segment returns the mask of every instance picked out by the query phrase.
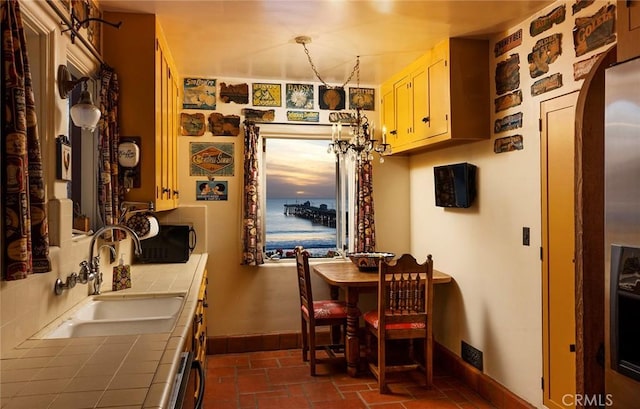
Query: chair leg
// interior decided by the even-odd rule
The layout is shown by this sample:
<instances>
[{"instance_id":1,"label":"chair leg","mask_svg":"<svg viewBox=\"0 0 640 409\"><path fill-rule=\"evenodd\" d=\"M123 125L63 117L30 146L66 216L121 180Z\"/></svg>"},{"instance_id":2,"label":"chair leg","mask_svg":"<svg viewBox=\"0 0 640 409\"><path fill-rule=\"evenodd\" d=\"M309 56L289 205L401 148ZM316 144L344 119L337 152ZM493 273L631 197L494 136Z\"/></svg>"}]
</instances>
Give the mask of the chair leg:
<instances>
[{"instance_id":1,"label":"chair leg","mask_svg":"<svg viewBox=\"0 0 640 409\"><path fill-rule=\"evenodd\" d=\"M388 392L386 384L386 349L382 344L382 342L387 342L378 338L377 342L378 346L377 348L378 354L378 376L379 391L382 395Z\"/></svg>"},{"instance_id":2,"label":"chair leg","mask_svg":"<svg viewBox=\"0 0 640 409\"><path fill-rule=\"evenodd\" d=\"M309 342L310 362L310 372L311 376L316 376L316 345L315 326L309 323L309 334L308 338Z\"/></svg>"},{"instance_id":3,"label":"chair leg","mask_svg":"<svg viewBox=\"0 0 640 409\"><path fill-rule=\"evenodd\" d=\"M302 346L302 358L304 362L308 361L308 353L309 349L308 334L307 322L303 315L301 318Z\"/></svg>"},{"instance_id":4,"label":"chair leg","mask_svg":"<svg viewBox=\"0 0 640 409\"><path fill-rule=\"evenodd\" d=\"M433 384L433 351L432 344L426 340L424 342L424 354L426 386L427 389L431 389Z\"/></svg>"}]
</instances>

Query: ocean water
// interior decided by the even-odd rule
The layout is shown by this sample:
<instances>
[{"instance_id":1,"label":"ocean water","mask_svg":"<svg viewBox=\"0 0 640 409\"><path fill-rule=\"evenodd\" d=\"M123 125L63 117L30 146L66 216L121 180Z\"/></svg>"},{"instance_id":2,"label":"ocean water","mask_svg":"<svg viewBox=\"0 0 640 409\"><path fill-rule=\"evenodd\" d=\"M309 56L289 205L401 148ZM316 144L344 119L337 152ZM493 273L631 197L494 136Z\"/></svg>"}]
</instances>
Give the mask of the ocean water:
<instances>
[{"instance_id":1,"label":"ocean water","mask_svg":"<svg viewBox=\"0 0 640 409\"><path fill-rule=\"evenodd\" d=\"M265 220L266 228L266 252L268 256L281 248L284 256L298 245L302 245L310 252L313 257L320 257L325 256L327 252L336 250L336 229L313 223L309 220L284 214L285 204L302 204L308 200L312 206L318 207L322 204L326 204L329 209L335 209L335 199L266 199L266 216Z\"/></svg>"}]
</instances>

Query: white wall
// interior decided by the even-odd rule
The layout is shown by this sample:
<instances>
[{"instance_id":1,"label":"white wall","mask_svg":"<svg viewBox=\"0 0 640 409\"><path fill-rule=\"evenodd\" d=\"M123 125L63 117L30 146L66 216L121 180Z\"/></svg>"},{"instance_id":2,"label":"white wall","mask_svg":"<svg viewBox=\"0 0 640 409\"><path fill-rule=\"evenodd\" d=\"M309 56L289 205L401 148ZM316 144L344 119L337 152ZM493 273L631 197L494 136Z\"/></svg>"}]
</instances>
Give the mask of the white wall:
<instances>
[{"instance_id":1,"label":"white wall","mask_svg":"<svg viewBox=\"0 0 640 409\"><path fill-rule=\"evenodd\" d=\"M532 38L529 34L530 19L495 37L490 45L491 51L495 42L522 28L523 44L495 59L492 51L491 74L491 112L496 96L494 78L496 63L505 60L510 54L518 53L520 60L520 88L523 93L523 104L492 115L490 140L414 156L410 160L411 251L418 254L428 251L433 254L435 268L452 275L456 282L446 287L440 285L436 290L437 319L434 332L437 341L459 355L461 339L483 351L485 373L537 407L541 407L542 346L541 263L540 259L541 229L540 136L538 128L540 102L580 89L582 82L573 79L573 63L606 50L610 45L576 58L573 46L572 32L575 17L571 13L572 1L554 3L534 17L543 16L559 5L567 4L566 21ZM478 166L478 199L470 209L446 209L435 206L433 191L433 166L467 161ZM527 56L537 40L558 32L562 33L562 55L549 66L548 74L532 79L529 74ZM557 72L562 73L564 85L559 89L534 97L529 90L534 81ZM493 153L493 144L496 138L516 134L523 134L524 150L498 154ZM493 133L493 120L517 112L524 112L523 128L498 134ZM607 2L597 2L576 14L581 17L592 15ZM522 246L522 229L525 225L531 229L531 246Z\"/></svg>"}]
</instances>

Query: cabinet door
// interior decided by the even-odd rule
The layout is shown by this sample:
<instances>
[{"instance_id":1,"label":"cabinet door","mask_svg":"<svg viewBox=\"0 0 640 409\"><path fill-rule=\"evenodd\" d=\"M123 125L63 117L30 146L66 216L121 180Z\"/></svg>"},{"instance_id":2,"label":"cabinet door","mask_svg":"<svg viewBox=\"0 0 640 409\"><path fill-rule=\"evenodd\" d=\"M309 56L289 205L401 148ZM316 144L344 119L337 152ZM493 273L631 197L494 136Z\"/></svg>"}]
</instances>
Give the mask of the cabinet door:
<instances>
[{"instance_id":1,"label":"cabinet door","mask_svg":"<svg viewBox=\"0 0 640 409\"><path fill-rule=\"evenodd\" d=\"M446 59L438 59L430 64L427 69L428 85L428 100L427 107L428 108L426 137L431 137L447 133L449 130L449 108L450 106L448 65Z\"/></svg>"},{"instance_id":2,"label":"cabinet door","mask_svg":"<svg viewBox=\"0 0 640 409\"><path fill-rule=\"evenodd\" d=\"M392 144L395 140L396 131L395 112L394 93L393 84L385 88L384 84L381 88L382 97L381 102L382 125L386 131L386 143Z\"/></svg>"},{"instance_id":3,"label":"cabinet door","mask_svg":"<svg viewBox=\"0 0 640 409\"><path fill-rule=\"evenodd\" d=\"M621 62L640 55L640 0L618 0L617 5L617 20L616 24L617 30L617 61Z\"/></svg>"},{"instance_id":4,"label":"cabinet door","mask_svg":"<svg viewBox=\"0 0 640 409\"><path fill-rule=\"evenodd\" d=\"M394 88L395 111L396 123L396 130L395 141L392 145L392 147L401 146L409 142L413 130L412 128L413 124L412 99L411 84L410 77L407 75L395 83Z\"/></svg>"},{"instance_id":5,"label":"cabinet door","mask_svg":"<svg viewBox=\"0 0 640 409\"><path fill-rule=\"evenodd\" d=\"M155 177L155 200L156 210L162 210L162 206L160 206L162 198L162 189L161 184L162 176L161 172L162 154L161 142L162 136L162 129L163 123L161 114L163 102L162 103L163 95L162 91L163 83L163 51L160 47L158 42L156 39L155 72L155 149L154 153L155 157L155 163L154 167Z\"/></svg>"},{"instance_id":6,"label":"cabinet door","mask_svg":"<svg viewBox=\"0 0 640 409\"><path fill-rule=\"evenodd\" d=\"M412 72L411 76L412 80L413 116L413 140L416 141L427 137L428 133L429 102L428 97L428 74L426 66L422 66Z\"/></svg>"}]
</instances>

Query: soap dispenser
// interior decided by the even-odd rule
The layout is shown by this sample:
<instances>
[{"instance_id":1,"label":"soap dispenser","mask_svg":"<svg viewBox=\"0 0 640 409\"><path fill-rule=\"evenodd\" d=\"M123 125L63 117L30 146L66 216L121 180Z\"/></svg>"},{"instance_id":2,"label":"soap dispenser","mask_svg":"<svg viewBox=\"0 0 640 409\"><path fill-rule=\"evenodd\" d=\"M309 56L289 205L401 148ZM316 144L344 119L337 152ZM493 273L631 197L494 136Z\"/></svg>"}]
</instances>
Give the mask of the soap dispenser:
<instances>
[{"instance_id":1,"label":"soap dispenser","mask_svg":"<svg viewBox=\"0 0 640 409\"><path fill-rule=\"evenodd\" d=\"M125 254L121 254L119 264L113 267L113 281L112 290L116 291L124 289L131 288L131 284L130 265L125 265L123 255Z\"/></svg>"}]
</instances>

